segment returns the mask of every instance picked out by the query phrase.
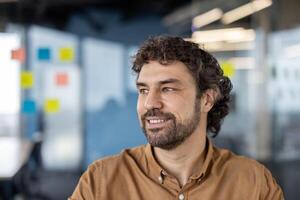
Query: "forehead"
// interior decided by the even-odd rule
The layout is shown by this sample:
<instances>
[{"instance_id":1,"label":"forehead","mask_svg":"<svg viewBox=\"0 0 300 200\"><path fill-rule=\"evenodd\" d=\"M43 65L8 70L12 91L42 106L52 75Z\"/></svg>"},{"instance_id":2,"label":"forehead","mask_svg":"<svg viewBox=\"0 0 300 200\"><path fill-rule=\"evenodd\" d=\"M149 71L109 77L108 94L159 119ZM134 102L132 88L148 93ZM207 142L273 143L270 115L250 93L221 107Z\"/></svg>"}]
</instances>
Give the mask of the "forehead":
<instances>
[{"instance_id":1,"label":"forehead","mask_svg":"<svg viewBox=\"0 0 300 200\"><path fill-rule=\"evenodd\" d=\"M174 62L170 64L166 65L163 65L156 61L151 61L148 63L143 65L138 77L137 82L152 83L158 82L169 79L176 79L183 83L189 83L193 82L193 78L185 64L181 62Z\"/></svg>"}]
</instances>

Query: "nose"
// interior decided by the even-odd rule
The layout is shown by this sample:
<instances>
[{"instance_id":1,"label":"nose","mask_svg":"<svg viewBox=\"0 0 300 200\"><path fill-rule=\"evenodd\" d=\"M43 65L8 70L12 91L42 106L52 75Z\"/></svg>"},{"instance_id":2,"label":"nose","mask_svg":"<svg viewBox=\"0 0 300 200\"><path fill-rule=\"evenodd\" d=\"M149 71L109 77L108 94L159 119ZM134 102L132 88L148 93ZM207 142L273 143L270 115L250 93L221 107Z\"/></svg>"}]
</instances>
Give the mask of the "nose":
<instances>
[{"instance_id":1,"label":"nose","mask_svg":"<svg viewBox=\"0 0 300 200\"><path fill-rule=\"evenodd\" d=\"M161 99L161 98L158 92L154 91L150 91L148 94L144 103L144 107L148 110L155 109L161 109L163 105Z\"/></svg>"}]
</instances>

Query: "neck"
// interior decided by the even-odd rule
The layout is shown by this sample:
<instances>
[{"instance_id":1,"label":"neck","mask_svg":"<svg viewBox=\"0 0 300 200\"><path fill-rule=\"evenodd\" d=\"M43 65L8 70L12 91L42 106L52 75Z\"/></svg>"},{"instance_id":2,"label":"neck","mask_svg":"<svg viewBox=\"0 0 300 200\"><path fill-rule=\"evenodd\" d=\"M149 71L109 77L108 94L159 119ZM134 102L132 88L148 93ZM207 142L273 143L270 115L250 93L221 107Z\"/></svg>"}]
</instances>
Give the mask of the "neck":
<instances>
[{"instance_id":1,"label":"neck","mask_svg":"<svg viewBox=\"0 0 300 200\"><path fill-rule=\"evenodd\" d=\"M174 149L170 150L165 150L160 148L154 147L154 153L157 160L164 169L170 174L176 178L178 182L181 187L185 185L192 174L196 172L196 170L200 168L203 164L205 156L206 134L206 126L202 126L200 125L191 136L184 141L184 142Z\"/></svg>"}]
</instances>

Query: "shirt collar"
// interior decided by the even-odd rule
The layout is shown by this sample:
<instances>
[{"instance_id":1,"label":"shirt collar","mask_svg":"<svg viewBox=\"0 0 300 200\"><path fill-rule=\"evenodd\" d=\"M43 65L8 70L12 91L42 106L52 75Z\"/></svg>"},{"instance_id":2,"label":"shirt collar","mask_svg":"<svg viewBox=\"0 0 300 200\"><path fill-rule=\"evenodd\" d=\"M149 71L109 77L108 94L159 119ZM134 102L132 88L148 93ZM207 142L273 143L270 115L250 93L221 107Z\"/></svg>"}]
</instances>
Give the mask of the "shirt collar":
<instances>
[{"instance_id":1,"label":"shirt collar","mask_svg":"<svg viewBox=\"0 0 300 200\"><path fill-rule=\"evenodd\" d=\"M147 168L148 168L147 170L150 176L155 177L155 178L160 176L162 173L163 169L155 159L154 156L153 147L148 143L146 146L145 153L148 165Z\"/></svg>"},{"instance_id":2,"label":"shirt collar","mask_svg":"<svg viewBox=\"0 0 300 200\"><path fill-rule=\"evenodd\" d=\"M212 160L213 156L213 145L209 138L206 138L205 156L203 165L198 169L197 168L196 173L191 176L192 179L198 179L206 175L209 170L208 169ZM153 147L148 143L146 146L145 153L148 165L147 168L148 173L153 177L159 177L164 171L164 170L159 164L154 157Z\"/></svg>"},{"instance_id":3,"label":"shirt collar","mask_svg":"<svg viewBox=\"0 0 300 200\"><path fill-rule=\"evenodd\" d=\"M210 139L207 136L206 140L205 155L205 156L203 164L200 168L195 171L197 172L190 177L193 179L197 179L201 178L207 174L209 170L210 165L213 158L213 152L214 150L213 145Z\"/></svg>"}]
</instances>

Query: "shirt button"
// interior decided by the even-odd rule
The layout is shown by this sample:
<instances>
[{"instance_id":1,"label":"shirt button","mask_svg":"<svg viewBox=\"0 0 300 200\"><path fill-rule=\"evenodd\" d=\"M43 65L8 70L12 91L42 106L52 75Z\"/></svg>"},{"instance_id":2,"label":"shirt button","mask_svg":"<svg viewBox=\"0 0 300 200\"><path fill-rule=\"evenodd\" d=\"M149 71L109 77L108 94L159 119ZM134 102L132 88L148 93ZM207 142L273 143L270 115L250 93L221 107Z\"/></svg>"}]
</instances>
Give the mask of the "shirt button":
<instances>
[{"instance_id":1,"label":"shirt button","mask_svg":"<svg viewBox=\"0 0 300 200\"><path fill-rule=\"evenodd\" d=\"M163 179L162 176L159 176L158 179L161 184L163 183Z\"/></svg>"},{"instance_id":2,"label":"shirt button","mask_svg":"<svg viewBox=\"0 0 300 200\"><path fill-rule=\"evenodd\" d=\"M179 196L179 200L184 200L185 198L183 194L181 193Z\"/></svg>"}]
</instances>

